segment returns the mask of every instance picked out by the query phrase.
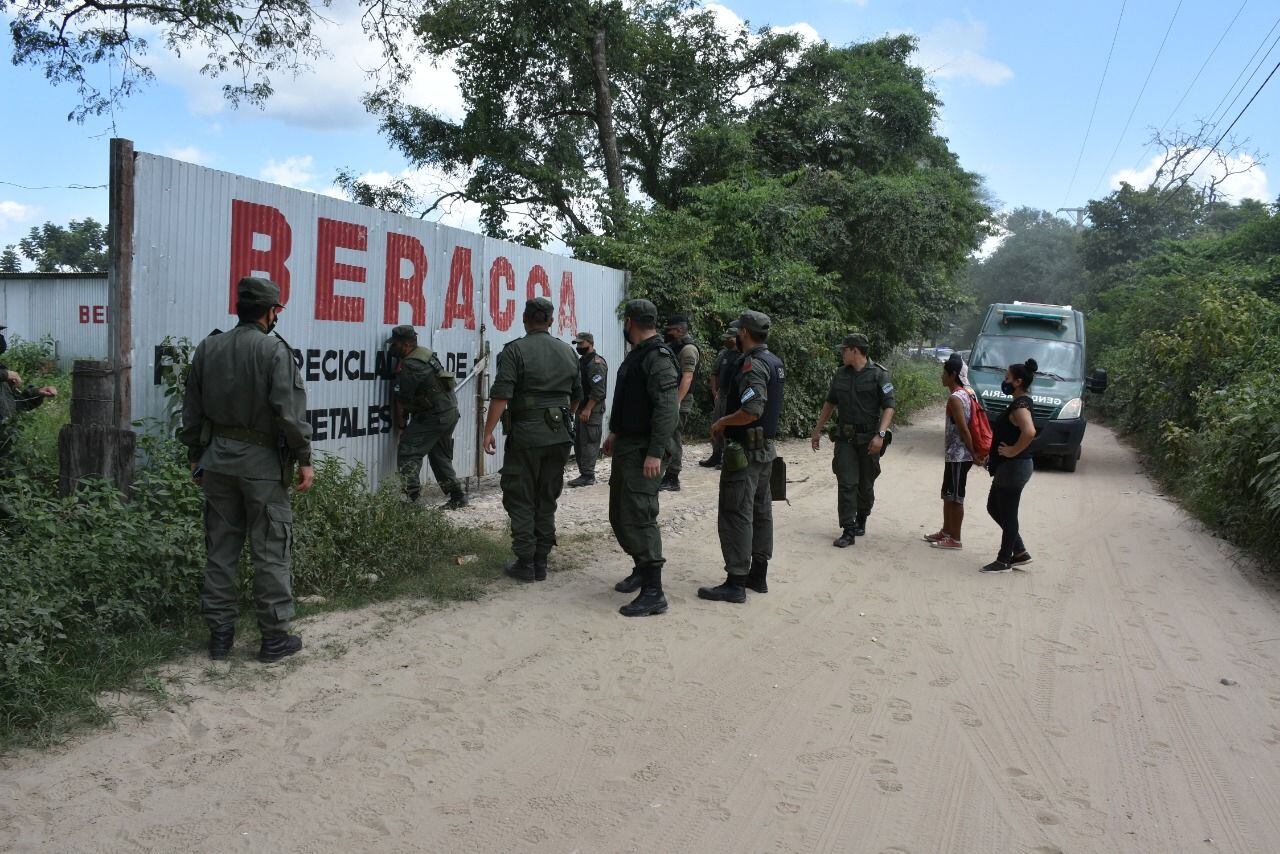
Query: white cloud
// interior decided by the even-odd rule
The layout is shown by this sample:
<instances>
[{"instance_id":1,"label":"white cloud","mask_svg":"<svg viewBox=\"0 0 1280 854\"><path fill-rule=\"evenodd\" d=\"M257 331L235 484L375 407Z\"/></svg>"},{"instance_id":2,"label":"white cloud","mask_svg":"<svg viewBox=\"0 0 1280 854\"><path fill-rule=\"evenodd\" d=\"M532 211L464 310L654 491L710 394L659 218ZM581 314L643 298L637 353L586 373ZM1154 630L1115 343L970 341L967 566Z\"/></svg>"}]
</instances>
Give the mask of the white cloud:
<instances>
[{"instance_id":1,"label":"white cloud","mask_svg":"<svg viewBox=\"0 0 1280 854\"><path fill-rule=\"evenodd\" d=\"M288 157L280 161L270 158L260 171L260 178L265 181L302 190L313 190L311 185L315 178L313 170L314 158L310 155Z\"/></svg>"},{"instance_id":2,"label":"white cloud","mask_svg":"<svg viewBox=\"0 0 1280 854\"><path fill-rule=\"evenodd\" d=\"M175 159L199 165L209 165L213 160L213 156L194 146L186 146L182 147L172 147L166 150L165 156Z\"/></svg>"},{"instance_id":3,"label":"white cloud","mask_svg":"<svg viewBox=\"0 0 1280 854\"><path fill-rule=\"evenodd\" d=\"M34 219L36 210L30 206L11 200L0 200L0 229L6 229L23 224Z\"/></svg>"},{"instance_id":4,"label":"white cloud","mask_svg":"<svg viewBox=\"0 0 1280 854\"><path fill-rule=\"evenodd\" d=\"M1008 82L1014 75L1013 70L1003 63L984 55L987 39L986 25L973 21L963 23L948 19L941 22L928 31L919 35L919 44L914 63L936 79L966 80L993 86Z\"/></svg>"},{"instance_id":5,"label":"white cloud","mask_svg":"<svg viewBox=\"0 0 1280 854\"><path fill-rule=\"evenodd\" d=\"M372 73L383 66L381 48L361 29L361 10L354 0L338 0L316 21L315 32L329 55L310 61L311 69L291 78L286 71L271 77L275 92L261 110L252 106L240 106L239 117L265 116L291 125L316 130L342 130L374 122L360 99L376 85ZM197 50L176 58L169 54L156 54L153 67L158 77L185 90L191 111L204 116L231 112L222 94L223 81L200 74L203 59ZM424 57L416 61L417 68L404 93L405 101L416 106L435 109L450 118L462 118L463 108L457 77L450 62L434 66Z\"/></svg>"},{"instance_id":6,"label":"white cloud","mask_svg":"<svg viewBox=\"0 0 1280 854\"><path fill-rule=\"evenodd\" d=\"M1211 177L1221 177L1229 170L1236 173L1227 178L1219 187L1219 192L1233 200L1254 199L1262 201L1271 201L1274 195L1269 189L1268 178L1259 161L1247 154L1228 157L1225 164L1216 156L1209 157L1193 176L1192 183L1199 185L1207 183ZM1136 188L1146 188L1155 180L1157 171L1164 159L1164 154L1158 154L1142 169L1123 169L1112 175L1109 184L1110 189L1118 189L1121 183L1127 183ZM1198 149L1188 159L1192 164L1202 160L1207 149Z\"/></svg>"},{"instance_id":7,"label":"white cloud","mask_svg":"<svg viewBox=\"0 0 1280 854\"><path fill-rule=\"evenodd\" d=\"M774 27L774 31L778 33L797 35L805 45L820 43L823 39L814 27L806 22L798 22L790 25Z\"/></svg>"}]
</instances>

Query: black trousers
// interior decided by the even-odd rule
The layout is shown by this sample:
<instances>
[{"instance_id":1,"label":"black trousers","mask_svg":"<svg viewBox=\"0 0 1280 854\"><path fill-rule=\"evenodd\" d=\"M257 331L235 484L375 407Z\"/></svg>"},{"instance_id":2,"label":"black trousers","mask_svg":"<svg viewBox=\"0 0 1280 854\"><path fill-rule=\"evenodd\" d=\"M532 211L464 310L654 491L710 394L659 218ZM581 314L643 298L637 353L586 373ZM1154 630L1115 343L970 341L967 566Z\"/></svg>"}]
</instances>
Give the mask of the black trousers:
<instances>
[{"instance_id":1,"label":"black trousers","mask_svg":"<svg viewBox=\"0 0 1280 854\"><path fill-rule=\"evenodd\" d=\"M1018 515L1021 495L1032 474L1034 462L1030 459L1001 460L993 478L987 504L987 510L990 516L1002 529L1001 547L996 559L1007 562L1015 555L1025 552L1025 546L1020 535Z\"/></svg>"}]
</instances>

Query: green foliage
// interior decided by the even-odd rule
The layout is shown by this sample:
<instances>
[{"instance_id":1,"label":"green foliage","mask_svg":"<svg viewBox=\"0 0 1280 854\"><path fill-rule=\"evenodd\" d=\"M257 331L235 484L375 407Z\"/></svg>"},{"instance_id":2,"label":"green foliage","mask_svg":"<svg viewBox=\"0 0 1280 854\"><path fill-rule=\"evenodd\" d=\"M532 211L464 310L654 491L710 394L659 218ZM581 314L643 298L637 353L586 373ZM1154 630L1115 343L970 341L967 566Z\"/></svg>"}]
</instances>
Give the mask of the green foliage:
<instances>
[{"instance_id":1,"label":"green foliage","mask_svg":"<svg viewBox=\"0 0 1280 854\"><path fill-rule=\"evenodd\" d=\"M36 272L100 272L106 270L107 262L106 234L105 227L90 217L81 221L73 220L65 227L48 222L41 226L31 228L27 237L20 239L16 251L33 264ZM15 249L11 246L6 248L6 255Z\"/></svg>"},{"instance_id":2,"label":"green foliage","mask_svg":"<svg viewBox=\"0 0 1280 854\"><path fill-rule=\"evenodd\" d=\"M941 384L941 366L933 360L913 360L895 355L885 360L877 360L889 370L895 389L896 406L894 424L903 425L911 423L913 415L931 406L942 404L946 398L946 391Z\"/></svg>"},{"instance_id":3,"label":"green foliage","mask_svg":"<svg viewBox=\"0 0 1280 854\"><path fill-rule=\"evenodd\" d=\"M189 478L185 450L172 438L144 438L131 502L126 502L105 482L88 482L70 499L56 496L56 462L33 454L20 457L20 471L0 486L16 517L0 521L0 566L15 570L0 573L0 742L47 740L76 724L101 720L104 714L95 699L100 692L128 684L141 668L204 641L197 614L204 555L201 493ZM475 598L494 574L497 550L484 534L452 529L438 512L407 503L391 488L370 494L365 473L330 457L321 457L313 490L295 497L294 593L317 593L353 604L403 593L435 599ZM245 553L239 580L242 593L242 635L252 638L251 573ZM486 560L463 568L450 559L463 553L482 555Z\"/></svg>"},{"instance_id":4,"label":"green foliage","mask_svg":"<svg viewBox=\"0 0 1280 854\"><path fill-rule=\"evenodd\" d=\"M17 438L11 451L15 456L17 465L30 471L42 473L50 483L56 482L57 473L58 431L69 419L71 384L69 375L58 371L54 356L54 344L52 338L47 336L37 341L26 341L11 335L8 348L2 358L9 369L19 373L24 384L30 384L38 387L50 385L58 389L57 398L47 398L34 410L18 414Z\"/></svg>"},{"instance_id":5,"label":"green foliage","mask_svg":"<svg viewBox=\"0 0 1280 854\"><path fill-rule=\"evenodd\" d=\"M0 253L0 273L18 273L22 271L21 259L16 250L13 246L7 246Z\"/></svg>"},{"instance_id":6,"label":"green foliage","mask_svg":"<svg viewBox=\"0 0 1280 854\"><path fill-rule=\"evenodd\" d=\"M1280 237L1280 213L1245 212L1231 231L1214 233L1202 230L1196 238L1166 243L1141 261L1124 266L1118 284L1098 295L1089 333L1097 349L1097 362L1111 370L1111 388L1095 402L1147 451L1154 470L1208 525L1272 562L1280 541L1280 373L1280 302L1276 301L1277 264L1272 250Z\"/></svg>"}]
</instances>

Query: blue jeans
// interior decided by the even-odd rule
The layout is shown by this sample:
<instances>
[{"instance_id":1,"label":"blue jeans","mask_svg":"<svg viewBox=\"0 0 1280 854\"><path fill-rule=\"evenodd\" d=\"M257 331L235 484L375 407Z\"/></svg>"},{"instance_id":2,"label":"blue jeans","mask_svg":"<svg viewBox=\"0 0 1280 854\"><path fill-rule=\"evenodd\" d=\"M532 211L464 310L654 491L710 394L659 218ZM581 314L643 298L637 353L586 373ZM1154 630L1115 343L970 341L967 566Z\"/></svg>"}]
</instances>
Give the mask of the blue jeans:
<instances>
[{"instance_id":1,"label":"blue jeans","mask_svg":"<svg viewBox=\"0 0 1280 854\"><path fill-rule=\"evenodd\" d=\"M1002 529L1001 547L996 560L1007 562L1014 556L1026 552L1025 546L1019 533L1018 513L1021 495L1032 474L1034 462L1030 459L1002 459L994 474L987 504L987 512Z\"/></svg>"}]
</instances>

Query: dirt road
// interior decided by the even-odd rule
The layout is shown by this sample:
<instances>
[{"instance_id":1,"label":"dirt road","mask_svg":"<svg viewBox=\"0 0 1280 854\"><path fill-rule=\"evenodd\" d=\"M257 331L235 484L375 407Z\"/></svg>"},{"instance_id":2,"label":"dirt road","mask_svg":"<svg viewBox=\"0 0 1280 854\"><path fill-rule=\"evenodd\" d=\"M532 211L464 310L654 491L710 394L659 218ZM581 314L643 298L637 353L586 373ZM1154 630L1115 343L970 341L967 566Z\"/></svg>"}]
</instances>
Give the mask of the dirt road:
<instances>
[{"instance_id":1,"label":"dirt road","mask_svg":"<svg viewBox=\"0 0 1280 854\"><path fill-rule=\"evenodd\" d=\"M791 443L792 505L779 504L772 591L741 606L701 602L695 587L721 577L714 523L714 473L692 467L684 493L665 498L670 614L630 621L614 613L627 598L610 590L628 564L610 541L540 586L502 585L488 601L423 613L403 604L320 618L302 626L309 650L287 669L236 662L231 675L212 680L195 659L187 663L192 703L91 737L56 754L24 754L0 767L0 850L83 851L482 852L1152 852L1280 850L1280 596L1153 489L1131 454L1106 430L1091 426L1078 473L1036 472L1023 500L1024 534L1036 560L1026 571L990 578L975 570L995 553L997 533L985 516L986 477L974 475L964 554L933 552L919 538L939 525L940 414L901 432L886 463L868 536L852 550L837 551L830 455ZM566 492L565 526L580 534L603 528L607 486ZM495 496L478 501L477 518L499 516Z\"/></svg>"}]
</instances>

